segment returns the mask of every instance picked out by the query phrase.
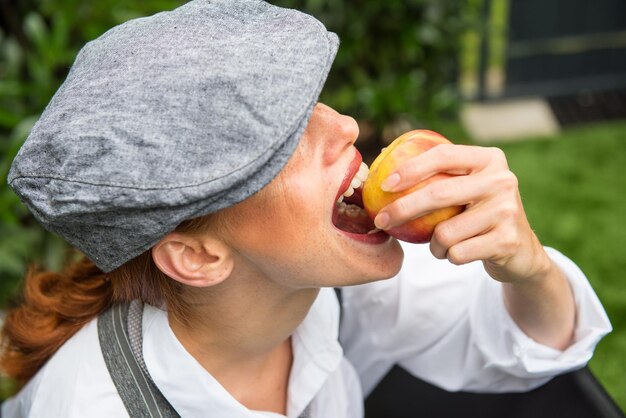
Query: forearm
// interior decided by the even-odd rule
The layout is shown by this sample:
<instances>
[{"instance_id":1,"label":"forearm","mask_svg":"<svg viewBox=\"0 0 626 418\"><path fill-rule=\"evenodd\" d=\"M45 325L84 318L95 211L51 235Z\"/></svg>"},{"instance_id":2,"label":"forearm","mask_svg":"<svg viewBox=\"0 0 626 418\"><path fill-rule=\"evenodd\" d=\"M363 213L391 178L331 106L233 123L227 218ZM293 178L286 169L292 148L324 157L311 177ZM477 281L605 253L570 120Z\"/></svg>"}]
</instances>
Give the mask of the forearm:
<instances>
[{"instance_id":1,"label":"forearm","mask_svg":"<svg viewBox=\"0 0 626 418\"><path fill-rule=\"evenodd\" d=\"M576 318L576 310L574 298L567 279L561 270L549 258L546 267L527 280L510 283L503 283L503 289L505 305L512 318L527 335L539 343L561 350L567 348L571 343L574 333Z\"/></svg>"}]
</instances>

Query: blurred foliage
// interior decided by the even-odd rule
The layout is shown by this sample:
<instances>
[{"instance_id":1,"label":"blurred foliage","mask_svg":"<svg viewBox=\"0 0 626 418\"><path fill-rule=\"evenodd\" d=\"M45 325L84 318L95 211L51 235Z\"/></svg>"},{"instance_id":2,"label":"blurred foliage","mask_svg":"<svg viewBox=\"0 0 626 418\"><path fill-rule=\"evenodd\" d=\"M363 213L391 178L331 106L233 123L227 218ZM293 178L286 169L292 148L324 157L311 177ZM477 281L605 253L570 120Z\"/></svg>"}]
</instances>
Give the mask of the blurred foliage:
<instances>
[{"instance_id":1,"label":"blurred foliage","mask_svg":"<svg viewBox=\"0 0 626 418\"><path fill-rule=\"evenodd\" d=\"M430 123L443 115L455 114L459 102L456 85L459 50L462 34L476 24L481 2L474 0L416 0L358 1L314 0L299 1L293 0L273 0L273 4L300 9L315 16L340 36L341 46L321 99L325 103L370 125L379 137L386 126L400 118L413 127Z\"/></svg>"},{"instance_id":2,"label":"blurred foliage","mask_svg":"<svg viewBox=\"0 0 626 418\"><path fill-rule=\"evenodd\" d=\"M362 1L312 0L301 2L290 0L276 0L275 4L299 9L314 15L340 36L342 45L321 100L341 111L353 115L368 126L370 136L379 138L386 126L402 121L401 129L420 125L441 115L455 111L458 102L454 86L457 51L461 32L468 27L470 13L464 13L462 9L476 9L476 0L468 3L460 0ZM77 52L86 42L97 37L110 28L127 20L175 8L185 2L180 0L154 0L147 2L112 0L81 1L77 0L0 0L0 175L2 182L0 193L0 278L0 305L17 292L17 284L28 263L35 261L46 269L58 269L64 260L65 247L62 241L39 228L17 197L6 185L6 177L12 160L42 111L65 78Z\"/></svg>"},{"instance_id":3,"label":"blurred foliage","mask_svg":"<svg viewBox=\"0 0 626 418\"><path fill-rule=\"evenodd\" d=\"M86 42L98 36L113 26L130 19L173 8L184 2L167 0L131 3L119 0L101 0L88 2L73 0L0 0L0 177L2 182L0 189L0 279L0 307L17 294L20 280L28 264L34 261L47 269L58 270L66 257L66 246L61 239L42 230L16 196L6 185L6 178L12 160L42 111L65 78L77 52Z\"/></svg>"}]
</instances>

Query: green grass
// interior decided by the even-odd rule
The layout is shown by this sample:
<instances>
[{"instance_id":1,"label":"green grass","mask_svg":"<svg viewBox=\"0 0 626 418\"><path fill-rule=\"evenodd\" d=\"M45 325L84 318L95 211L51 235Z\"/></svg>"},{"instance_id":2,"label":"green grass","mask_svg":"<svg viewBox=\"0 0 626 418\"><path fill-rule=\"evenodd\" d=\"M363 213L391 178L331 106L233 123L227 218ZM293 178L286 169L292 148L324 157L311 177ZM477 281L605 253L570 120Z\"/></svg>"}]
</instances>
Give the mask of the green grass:
<instances>
[{"instance_id":1,"label":"green grass","mask_svg":"<svg viewBox=\"0 0 626 418\"><path fill-rule=\"evenodd\" d=\"M622 409L626 410L626 282L623 275L626 270L626 163L626 120L578 127L565 130L557 137L530 140L517 143L495 144L505 151L512 171L518 176L525 209L532 226L543 243L558 249L577 263L586 274L608 313L614 329L599 345L591 362L590 367Z\"/></svg>"}]
</instances>

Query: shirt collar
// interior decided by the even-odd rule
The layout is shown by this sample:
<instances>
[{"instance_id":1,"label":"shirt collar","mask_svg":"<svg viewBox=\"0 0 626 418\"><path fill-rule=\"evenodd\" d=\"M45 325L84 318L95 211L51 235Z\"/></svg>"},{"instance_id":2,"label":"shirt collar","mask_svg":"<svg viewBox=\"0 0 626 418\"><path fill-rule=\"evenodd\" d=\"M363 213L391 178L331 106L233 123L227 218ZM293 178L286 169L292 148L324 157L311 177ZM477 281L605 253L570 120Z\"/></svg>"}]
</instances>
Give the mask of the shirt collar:
<instances>
[{"instance_id":1,"label":"shirt collar","mask_svg":"<svg viewBox=\"0 0 626 418\"><path fill-rule=\"evenodd\" d=\"M197 362L186 350L178 340L169 326L166 312L146 304L143 316L143 354L146 365L155 384L181 416L192 418L206 417L208 413L231 418L253 418L273 416L271 414L248 410L227 392L220 383ZM291 418L296 418L315 397L322 387L329 375L339 367L343 353L338 341L339 308L337 300L332 289L322 289L304 320L294 332L292 342L294 359L289 380L287 415Z\"/></svg>"}]
</instances>

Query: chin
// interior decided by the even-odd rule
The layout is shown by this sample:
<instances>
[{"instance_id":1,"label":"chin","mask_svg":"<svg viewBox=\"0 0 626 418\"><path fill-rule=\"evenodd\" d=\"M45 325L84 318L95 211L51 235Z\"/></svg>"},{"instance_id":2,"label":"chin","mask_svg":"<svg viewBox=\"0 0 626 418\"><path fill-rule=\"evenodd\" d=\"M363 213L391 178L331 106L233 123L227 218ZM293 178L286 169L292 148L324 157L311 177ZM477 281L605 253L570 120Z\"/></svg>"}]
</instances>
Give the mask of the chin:
<instances>
[{"instance_id":1,"label":"chin","mask_svg":"<svg viewBox=\"0 0 626 418\"><path fill-rule=\"evenodd\" d=\"M401 246L396 239L392 239L389 243L389 247L386 251L382 251L375 257L369 258L363 262L349 267L350 272L346 277L351 278L335 286L346 286L364 284L389 279L395 277L399 272L403 263L404 253Z\"/></svg>"}]
</instances>

